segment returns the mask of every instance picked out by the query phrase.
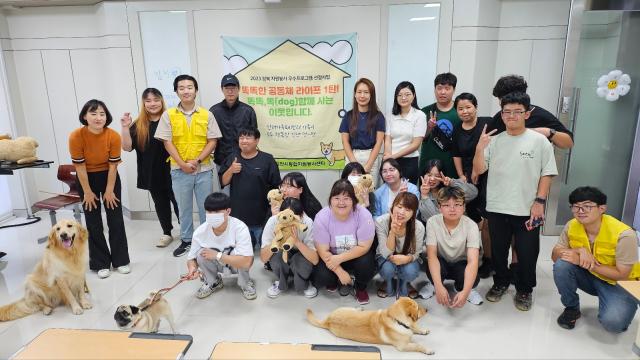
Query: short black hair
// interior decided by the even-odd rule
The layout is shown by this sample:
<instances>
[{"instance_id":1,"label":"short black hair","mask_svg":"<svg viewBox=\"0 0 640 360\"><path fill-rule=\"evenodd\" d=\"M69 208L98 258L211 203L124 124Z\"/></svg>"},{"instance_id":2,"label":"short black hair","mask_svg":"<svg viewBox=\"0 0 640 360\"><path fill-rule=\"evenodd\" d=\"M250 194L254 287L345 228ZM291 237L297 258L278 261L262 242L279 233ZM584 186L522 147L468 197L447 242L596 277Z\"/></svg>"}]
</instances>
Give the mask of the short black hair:
<instances>
[{"instance_id":1,"label":"short black hair","mask_svg":"<svg viewBox=\"0 0 640 360\"><path fill-rule=\"evenodd\" d=\"M205 210L210 212L213 211L225 210L231 208L231 200L229 196L221 192L216 192L209 194L206 198L204 202L204 206Z\"/></svg>"},{"instance_id":2,"label":"short black hair","mask_svg":"<svg viewBox=\"0 0 640 360\"><path fill-rule=\"evenodd\" d=\"M299 199L291 197L286 197L283 201L280 208L280 212L286 209L291 209L294 213L295 214L301 217L302 217L304 212L304 208L301 201Z\"/></svg>"},{"instance_id":3,"label":"short black hair","mask_svg":"<svg viewBox=\"0 0 640 360\"><path fill-rule=\"evenodd\" d=\"M251 128L243 128L239 129L238 134L238 139L242 136L254 137L256 139L260 139L261 134L257 128L249 127Z\"/></svg>"},{"instance_id":4,"label":"short black hair","mask_svg":"<svg viewBox=\"0 0 640 360\"><path fill-rule=\"evenodd\" d=\"M466 92L462 93L457 96L456 97L454 101L454 108L457 108L458 102L461 100L467 100L471 102L476 108L478 104L477 99L474 95L470 93Z\"/></svg>"},{"instance_id":5,"label":"short black hair","mask_svg":"<svg viewBox=\"0 0 640 360\"><path fill-rule=\"evenodd\" d=\"M529 95L525 93L518 92L516 93L511 93L507 94L501 98L500 97L501 108L508 104L518 104L523 105L526 111L529 111L530 107L530 99Z\"/></svg>"},{"instance_id":6,"label":"short black hair","mask_svg":"<svg viewBox=\"0 0 640 360\"><path fill-rule=\"evenodd\" d=\"M453 87L455 90L457 83L457 77L452 73L448 72L446 73L442 73L437 75L434 80L434 88L439 85L449 85Z\"/></svg>"},{"instance_id":7,"label":"short black hair","mask_svg":"<svg viewBox=\"0 0 640 360\"><path fill-rule=\"evenodd\" d=\"M575 188L569 195L569 202L571 205L585 201L592 201L598 205L606 205L607 201L607 196L599 189L595 187L587 186Z\"/></svg>"},{"instance_id":8,"label":"short black hair","mask_svg":"<svg viewBox=\"0 0 640 360\"><path fill-rule=\"evenodd\" d=\"M352 201L352 211L355 211L357 206L358 202L353 185L347 180L343 179L338 179L333 185L329 195L328 204L331 205L331 198L342 194L346 194Z\"/></svg>"},{"instance_id":9,"label":"short black hair","mask_svg":"<svg viewBox=\"0 0 640 360\"><path fill-rule=\"evenodd\" d=\"M355 170L359 173L362 174L366 174L364 167L358 162L351 162L347 164L346 164L341 174L341 179L347 179L350 174Z\"/></svg>"},{"instance_id":10,"label":"short black hair","mask_svg":"<svg viewBox=\"0 0 640 360\"><path fill-rule=\"evenodd\" d=\"M79 119L80 123L84 125L88 125L87 121L84 118L88 112L96 111L100 106L105 112L106 116L106 120L105 127L108 127L112 121L112 116L105 104L105 103L99 100L95 99L91 99L85 103L79 114Z\"/></svg>"},{"instance_id":11,"label":"short black hair","mask_svg":"<svg viewBox=\"0 0 640 360\"><path fill-rule=\"evenodd\" d=\"M198 85L197 81L193 76L185 74L181 74L183 75L179 75L174 79L173 84L174 92L177 92L179 82L185 80L189 80L193 82L196 91L198 91Z\"/></svg>"},{"instance_id":12,"label":"short black hair","mask_svg":"<svg viewBox=\"0 0 640 360\"><path fill-rule=\"evenodd\" d=\"M501 98L510 93L518 92L521 93L526 93L528 85L523 76L513 74L501 77L496 83L493 89L492 95L497 98Z\"/></svg>"}]
</instances>

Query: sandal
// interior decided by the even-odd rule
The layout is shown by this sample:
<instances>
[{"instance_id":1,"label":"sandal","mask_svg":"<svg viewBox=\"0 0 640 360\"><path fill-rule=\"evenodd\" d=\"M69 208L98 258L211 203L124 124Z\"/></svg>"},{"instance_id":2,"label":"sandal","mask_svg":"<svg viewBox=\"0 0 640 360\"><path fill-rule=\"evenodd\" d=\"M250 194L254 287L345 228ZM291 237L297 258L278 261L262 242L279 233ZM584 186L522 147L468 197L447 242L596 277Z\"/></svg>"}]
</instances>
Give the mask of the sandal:
<instances>
[{"instance_id":1,"label":"sandal","mask_svg":"<svg viewBox=\"0 0 640 360\"><path fill-rule=\"evenodd\" d=\"M418 296L419 295L417 290L410 284L408 284L408 297L412 299L416 299Z\"/></svg>"}]
</instances>

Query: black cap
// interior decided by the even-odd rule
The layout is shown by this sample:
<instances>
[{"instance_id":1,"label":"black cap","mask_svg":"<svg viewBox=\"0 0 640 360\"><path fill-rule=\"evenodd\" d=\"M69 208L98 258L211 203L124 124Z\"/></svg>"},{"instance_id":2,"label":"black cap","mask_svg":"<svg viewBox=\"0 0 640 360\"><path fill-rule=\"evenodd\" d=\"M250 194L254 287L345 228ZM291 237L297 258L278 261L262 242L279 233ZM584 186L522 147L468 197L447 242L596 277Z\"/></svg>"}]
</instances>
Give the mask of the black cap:
<instances>
[{"instance_id":1,"label":"black cap","mask_svg":"<svg viewBox=\"0 0 640 360\"><path fill-rule=\"evenodd\" d=\"M221 81L221 86L223 87L228 85L232 85L239 86L239 81L235 75L231 74L226 74L228 75L224 75Z\"/></svg>"}]
</instances>

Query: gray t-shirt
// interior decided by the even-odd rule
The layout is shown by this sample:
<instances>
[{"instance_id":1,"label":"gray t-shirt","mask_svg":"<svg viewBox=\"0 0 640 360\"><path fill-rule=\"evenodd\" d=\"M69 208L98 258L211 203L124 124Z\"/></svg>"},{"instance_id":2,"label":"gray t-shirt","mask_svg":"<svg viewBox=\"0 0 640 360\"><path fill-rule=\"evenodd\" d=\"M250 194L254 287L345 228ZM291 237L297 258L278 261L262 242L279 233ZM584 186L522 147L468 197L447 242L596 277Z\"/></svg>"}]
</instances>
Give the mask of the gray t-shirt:
<instances>
[{"instance_id":1,"label":"gray t-shirt","mask_svg":"<svg viewBox=\"0 0 640 360\"><path fill-rule=\"evenodd\" d=\"M442 214L433 215L427 222L426 229L426 246L437 246L437 250L438 256L444 258L446 262L453 263L467 259L467 248L480 248L480 236L479 229L476 223L464 214L456 227L450 232L444 223Z\"/></svg>"},{"instance_id":2,"label":"gray t-shirt","mask_svg":"<svg viewBox=\"0 0 640 360\"><path fill-rule=\"evenodd\" d=\"M172 140L172 129L169 118L168 111L165 111L161 116L154 137L160 140ZM209 111L205 110L208 114L207 139L216 139L222 137L222 134L219 128L216 120L213 114ZM200 108L197 106L192 110L188 112L183 109L180 104L176 107L185 115L188 126L190 125L192 116L196 111L200 111ZM202 172L211 170L214 166L212 160L210 163L201 165L197 172ZM171 164L172 169L179 169L179 166Z\"/></svg>"},{"instance_id":3,"label":"gray t-shirt","mask_svg":"<svg viewBox=\"0 0 640 360\"><path fill-rule=\"evenodd\" d=\"M302 241L306 246L315 251L315 247L313 239L313 220L306 215L303 215L302 222L307 226L307 230L303 232L298 229L298 239ZM261 242L261 248L269 247L275 235L275 227L277 223L277 214L269 218L263 230Z\"/></svg>"},{"instance_id":4,"label":"gray t-shirt","mask_svg":"<svg viewBox=\"0 0 640 360\"><path fill-rule=\"evenodd\" d=\"M389 234L390 218L390 214L386 213L376 218L376 231L378 242L378 247L375 253L385 258L394 253L390 250L389 250L386 244ZM415 251L412 255L414 261L418 259L419 255L425 251L425 244L424 239L425 235L425 231L424 227L420 221L416 220L415 223L415 240L416 242ZM406 235L402 237L396 237L395 252L401 255Z\"/></svg>"},{"instance_id":5,"label":"gray t-shirt","mask_svg":"<svg viewBox=\"0 0 640 360\"><path fill-rule=\"evenodd\" d=\"M554 176L558 174L552 145L545 136L527 128L523 134L513 136L505 132L493 137L489 145L484 151L485 165L488 169L488 175L486 197L486 211L517 216L529 216L531 207L536 197L539 181L542 176Z\"/></svg>"}]
</instances>

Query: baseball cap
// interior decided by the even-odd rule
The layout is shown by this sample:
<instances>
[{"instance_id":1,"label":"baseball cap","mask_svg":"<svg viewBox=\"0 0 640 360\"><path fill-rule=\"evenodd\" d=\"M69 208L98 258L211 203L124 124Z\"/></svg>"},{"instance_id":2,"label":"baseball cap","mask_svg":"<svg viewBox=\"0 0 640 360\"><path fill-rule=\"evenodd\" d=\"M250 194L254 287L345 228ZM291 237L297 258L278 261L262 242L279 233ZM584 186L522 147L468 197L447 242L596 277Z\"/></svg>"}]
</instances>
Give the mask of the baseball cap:
<instances>
[{"instance_id":1,"label":"baseball cap","mask_svg":"<svg viewBox=\"0 0 640 360\"><path fill-rule=\"evenodd\" d=\"M234 85L239 86L239 81L235 75L231 74L226 74L228 75L224 75L221 81L221 86L223 87L229 85Z\"/></svg>"}]
</instances>

